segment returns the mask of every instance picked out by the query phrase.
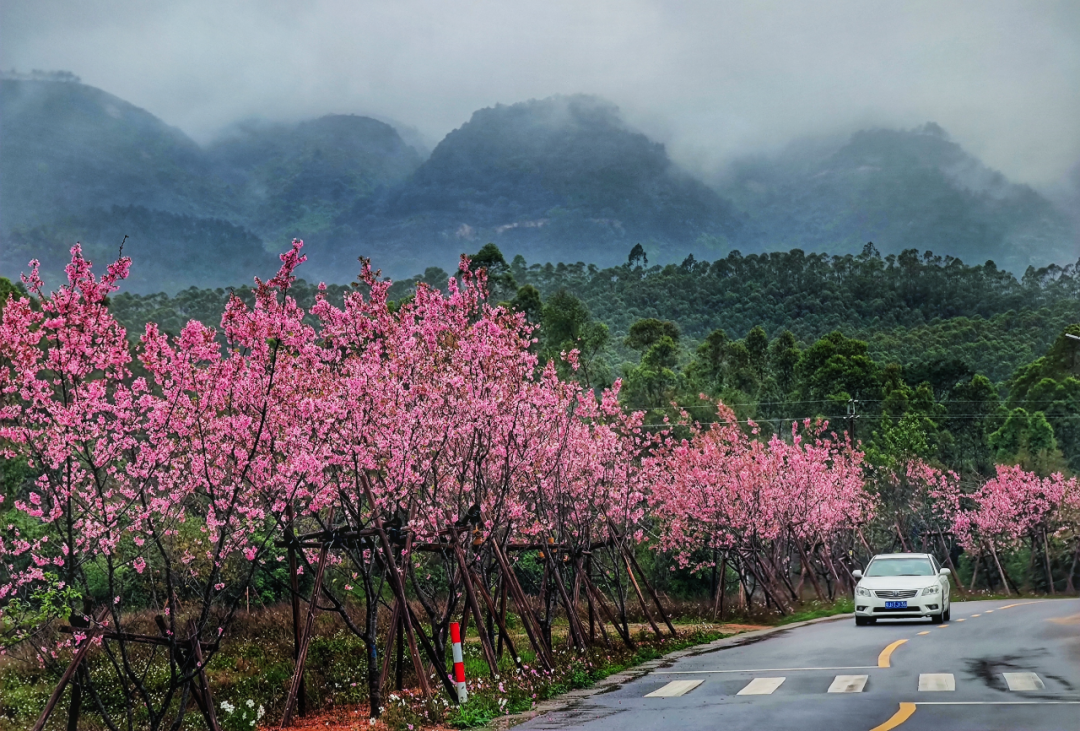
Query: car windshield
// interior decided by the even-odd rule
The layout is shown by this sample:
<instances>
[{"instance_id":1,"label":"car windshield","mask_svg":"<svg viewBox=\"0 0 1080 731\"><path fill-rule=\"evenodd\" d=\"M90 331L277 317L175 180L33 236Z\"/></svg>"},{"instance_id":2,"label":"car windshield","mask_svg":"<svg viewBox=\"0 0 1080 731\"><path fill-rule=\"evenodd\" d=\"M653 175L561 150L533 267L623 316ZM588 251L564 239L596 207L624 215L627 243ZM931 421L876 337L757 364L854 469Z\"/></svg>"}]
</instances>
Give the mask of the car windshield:
<instances>
[{"instance_id":1,"label":"car windshield","mask_svg":"<svg viewBox=\"0 0 1080 731\"><path fill-rule=\"evenodd\" d=\"M894 558L873 560L864 575L868 577L921 576L933 576L935 572L929 560L925 558L911 558Z\"/></svg>"}]
</instances>

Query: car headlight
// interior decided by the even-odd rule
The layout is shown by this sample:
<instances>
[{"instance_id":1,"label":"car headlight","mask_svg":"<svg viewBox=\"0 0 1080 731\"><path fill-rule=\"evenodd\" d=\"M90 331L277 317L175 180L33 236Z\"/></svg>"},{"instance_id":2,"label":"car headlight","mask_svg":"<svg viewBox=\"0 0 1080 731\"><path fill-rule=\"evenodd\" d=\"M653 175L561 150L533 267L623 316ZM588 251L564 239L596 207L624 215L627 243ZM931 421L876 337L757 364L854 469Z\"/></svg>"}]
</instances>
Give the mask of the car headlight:
<instances>
[{"instance_id":1,"label":"car headlight","mask_svg":"<svg viewBox=\"0 0 1080 731\"><path fill-rule=\"evenodd\" d=\"M868 597L872 597L871 592L867 589L861 587L857 587L855 592L857 596Z\"/></svg>"},{"instance_id":2,"label":"car headlight","mask_svg":"<svg viewBox=\"0 0 1080 731\"><path fill-rule=\"evenodd\" d=\"M922 590L922 595L935 595L940 593L941 589L940 585L936 584L927 587Z\"/></svg>"}]
</instances>

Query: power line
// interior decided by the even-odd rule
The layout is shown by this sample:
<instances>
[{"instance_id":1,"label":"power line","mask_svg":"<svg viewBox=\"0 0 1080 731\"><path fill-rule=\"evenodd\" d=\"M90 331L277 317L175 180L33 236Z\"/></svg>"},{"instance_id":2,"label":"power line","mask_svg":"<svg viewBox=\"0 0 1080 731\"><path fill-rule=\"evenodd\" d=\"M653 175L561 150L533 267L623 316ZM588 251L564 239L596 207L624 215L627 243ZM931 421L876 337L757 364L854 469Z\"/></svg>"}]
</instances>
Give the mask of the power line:
<instances>
[{"instance_id":1,"label":"power line","mask_svg":"<svg viewBox=\"0 0 1080 731\"><path fill-rule=\"evenodd\" d=\"M693 423L702 426L720 424L752 424L763 425L779 421L801 422L809 418L813 421L814 417L763 417L755 419L712 421L694 421ZM947 415L939 417L921 417L933 420L960 419L967 420L974 420L994 418L1007 419L1010 414L964 414L962 415ZM868 420L887 419L898 421L904 419L907 415L894 416L894 415L883 414L875 417L867 417ZM679 423L672 422L665 424L643 424L641 428L668 428L679 426ZM1055 419L1080 419L1080 413L1051 417ZM848 418L843 415L839 415L832 419L826 419L832 421L844 421Z\"/></svg>"}]
</instances>

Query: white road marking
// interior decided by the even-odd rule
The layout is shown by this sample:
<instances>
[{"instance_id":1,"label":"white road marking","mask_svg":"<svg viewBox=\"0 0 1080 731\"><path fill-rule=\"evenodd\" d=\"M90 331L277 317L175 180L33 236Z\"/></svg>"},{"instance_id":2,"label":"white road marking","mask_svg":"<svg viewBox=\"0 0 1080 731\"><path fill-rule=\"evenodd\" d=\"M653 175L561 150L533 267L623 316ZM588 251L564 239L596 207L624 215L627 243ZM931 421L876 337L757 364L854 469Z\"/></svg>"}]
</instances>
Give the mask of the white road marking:
<instances>
[{"instance_id":1,"label":"white road marking","mask_svg":"<svg viewBox=\"0 0 1080 731\"><path fill-rule=\"evenodd\" d=\"M676 697L684 695L699 686L704 680L683 680L673 681L650 693L646 694L646 698L658 697L659 698Z\"/></svg>"},{"instance_id":2,"label":"white road marking","mask_svg":"<svg viewBox=\"0 0 1080 731\"><path fill-rule=\"evenodd\" d=\"M870 669L878 669L878 666L854 666L832 667L811 667L789 668L769 668L726 670L671 671L658 670L650 674L654 675L667 674L721 674L744 673L777 672L816 671L843 670Z\"/></svg>"},{"instance_id":3,"label":"white road marking","mask_svg":"<svg viewBox=\"0 0 1080 731\"><path fill-rule=\"evenodd\" d=\"M1002 673L1010 691L1027 691L1044 690L1045 686L1043 682L1036 673L1025 672L1021 673Z\"/></svg>"},{"instance_id":4,"label":"white road marking","mask_svg":"<svg viewBox=\"0 0 1080 731\"><path fill-rule=\"evenodd\" d=\"M787 679L783 677L774 677L772 678L755 678L741 690L736 695L766 695L771 694Z\"/></svg>"},{"instance_id":5,"label":"white road marking","mask_svg":"<svg viewBox=\"0 0 1080 731\"><path fill-rule=\"evenodd\" d=\"M955 691L955 679L953 674L949 673L938 673L934 674L920 674L918 691Z\"/></svg>"},{"instance_id":6,"label":"white road marking","mask_svg":"<svg viewBox=\"0 0 1080 731\"><path fill-rule=\"evenodd\" d=\"M868 680L868 675L837 675L828 689L827 693L862 693Z\"/></svg>"}]
</instances>

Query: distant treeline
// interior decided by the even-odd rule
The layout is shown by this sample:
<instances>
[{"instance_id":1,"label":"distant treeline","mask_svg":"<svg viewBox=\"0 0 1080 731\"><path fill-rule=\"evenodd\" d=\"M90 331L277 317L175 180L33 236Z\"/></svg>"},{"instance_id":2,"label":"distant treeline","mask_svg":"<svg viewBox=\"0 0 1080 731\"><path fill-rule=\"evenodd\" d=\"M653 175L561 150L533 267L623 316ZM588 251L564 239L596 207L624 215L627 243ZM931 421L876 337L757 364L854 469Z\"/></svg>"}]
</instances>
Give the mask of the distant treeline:
<instances>
[{"instance_id":1,"label":"distant treeline","mask_svg":"<svg viewBox=\"0 0 1080 731\"><path fill-rule=\"evenodd\" d=\"M707 419L712 407L700 401L699 394L731 404L741 418L760 421L766 431L785 430L793 419L824 417L853 430L879 460L900 449L962 471L987 472L995 462L1022 462L1040 471L1080 465L1080 344L1062 333L1080 333L1080 264L1030 269L1019 279L989 262L971 267L956 259L911 250L883 258L870 243L859 255L831 256L793 251L744 256L736 252L711 263L688 257L681 265L649 266L645 249L636 245L624 265L603 269L585 263L530 265L520 256L509 261L490 243L471 257L473 269L486 269L491 300L525 313L538 328L536 350L545 363L576 347L582 354L577 372L560 363L563 375L599 388L621 376L626 407L646 410L652 423L682 407ZM174 335L192 318L216 326L230 293L251 301L250 286L212 289L189 288L174 295L117 294L109 305L134 342L151 320ZM394 283L389 293L396 302L410 297L419 284L443 288L452 274L433 266L421 275ZM319 287L299 279L290 292L305 309L314 303ZM351 285L328 285L325 295L338 302Z\"/></svg>"},{"instance_id":2,"label":"distant treeline","mask_svg":"<svg viewBox=\"0 0 1080 731\"><path fill-rule=\"evenodd\" d=\"M635 321L647 318L676 321L684 337L697 342L718 328L737 339L759 325L770 337L788 329L799 341L810 342L834 330L865 340L874 360L911 364L956 358L997 383L1008 379L1016 369L1044 352L1066 325L1080 321L1080 264L1031 269L1020 279L988 262L972 266L953 258L910 250L896 256L880 256L871 243L858 255L807 254L799 250L743 256L736 252L710 263L689 257L680 265L648 266L647 253L637 247L625 265L603 269L583 263L528 264L520 255L507 264L481 257L481 262L492 268L493 299L512 301L521 287L531 285L545 302L561 290L581 300L591 318L606 325L615 341L625 336ZM117 316L136 334L150 320L175 333L190 318L216 325L230 289L186 289L172 296L119 294L113 301ZM420 275L395 283L391 296L405 298L419 281L442 288L451 274L433 266ZM301 280L293 290L301 306L313 303L317 287ZM334 298L349 287L330 284L328 294ZM249 286L237 286L234 291L245 294Z\"/></svg>"}]
</instances>

